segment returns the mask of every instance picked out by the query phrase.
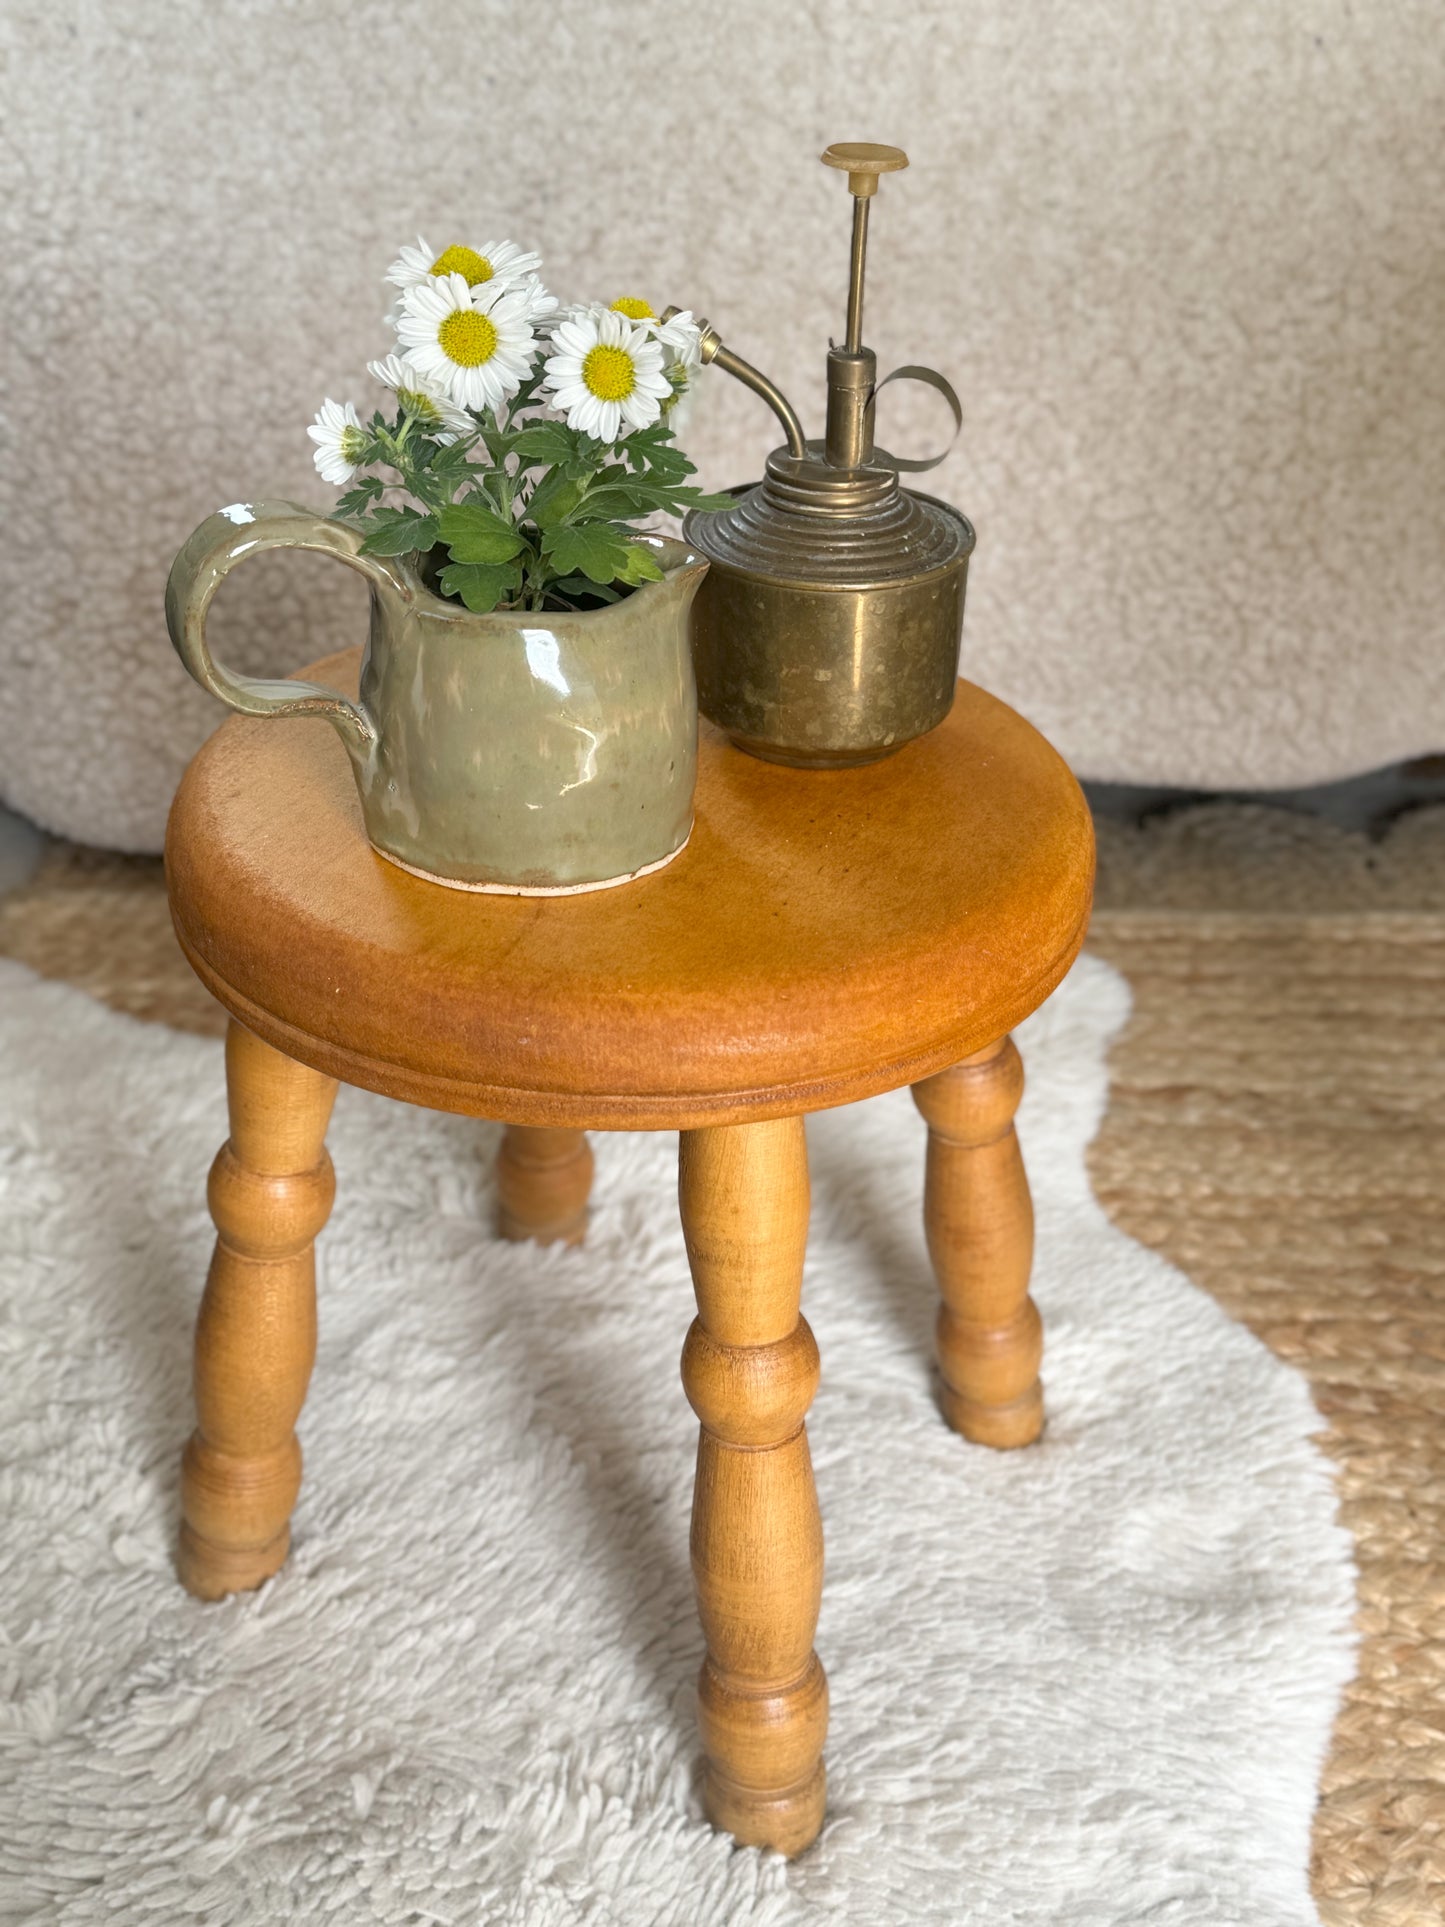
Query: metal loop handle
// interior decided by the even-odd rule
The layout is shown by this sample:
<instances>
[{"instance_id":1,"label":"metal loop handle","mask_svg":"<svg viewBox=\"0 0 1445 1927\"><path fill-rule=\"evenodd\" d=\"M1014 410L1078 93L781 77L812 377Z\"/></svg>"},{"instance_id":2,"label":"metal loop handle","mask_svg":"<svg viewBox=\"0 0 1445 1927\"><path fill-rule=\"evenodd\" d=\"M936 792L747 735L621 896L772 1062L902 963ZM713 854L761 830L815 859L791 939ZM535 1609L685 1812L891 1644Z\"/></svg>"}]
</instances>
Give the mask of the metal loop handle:
<instances>
[{"instance_id":1,"label":"metal loop handle","mask_svg":"<svg viewBox=\"0 0 1445 1927\"><path fill-rule=\"evenodd\" d=\"M954 417L954 432L942 452L928 458L906 458L889 455L887 459L896 470L921 474L939 466L952 451L963 425L963 413L960 401L951 383L939 372L926 366L909 364L896 369L875 385L875 397L888 383L898 380L913 380L931 387L945 399Z\"/></svg>"}]
</instances>

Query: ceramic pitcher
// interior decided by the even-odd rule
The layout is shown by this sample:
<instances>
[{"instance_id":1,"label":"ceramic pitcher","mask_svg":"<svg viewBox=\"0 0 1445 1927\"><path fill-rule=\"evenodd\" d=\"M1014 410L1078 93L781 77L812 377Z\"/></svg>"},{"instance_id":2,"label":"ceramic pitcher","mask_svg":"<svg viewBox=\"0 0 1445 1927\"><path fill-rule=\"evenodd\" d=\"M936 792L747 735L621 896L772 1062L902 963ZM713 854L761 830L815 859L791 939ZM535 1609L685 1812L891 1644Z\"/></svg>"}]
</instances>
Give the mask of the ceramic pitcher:
<instances>
[{"instance_id":1,"label":"ceramic pitcher","mask_svg":"<svg viewBox=\"0 0 1445 1927\"><path fill-rule=\"evenodd\" d=\"M334 727L352 761L369 840L381 855L416 875L467 890L547 895L602 889L660 869L681 851L691 831L698 720L687 614L708 563L679 542L645 536L665 573L614 604L587 612L474 612L429 590L410 559L362 554L360 530L285 502L232 505L204 521L182 548L170 573L166 601L170 638L192 676L236 711L258 717L320 716ZM277 546L320 550L362 574L370 586L370 625L357 702L316 684L245 677L216 663L206 644L206 611L222 579L244 557Z\"/></svg>"}]
</instances>

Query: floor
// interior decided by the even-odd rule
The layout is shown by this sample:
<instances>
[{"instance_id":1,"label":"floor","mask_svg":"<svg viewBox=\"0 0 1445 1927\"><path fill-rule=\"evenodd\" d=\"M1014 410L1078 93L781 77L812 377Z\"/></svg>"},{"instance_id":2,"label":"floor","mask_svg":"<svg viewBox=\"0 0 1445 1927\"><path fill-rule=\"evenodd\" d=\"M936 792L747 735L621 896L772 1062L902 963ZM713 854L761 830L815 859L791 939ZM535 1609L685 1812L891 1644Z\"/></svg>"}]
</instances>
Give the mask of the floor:
<instances>
[{"instance_id":1,"label":"floor","mask_svg":"<svg viewBox=\"0 0 1445 1927\"><path fill-rule=\"evenodd\" d=\"M1090 946L1121 969L1134 989L1135 1011L1113 1054L1111 1106L1091 1156L1094 1185L1117 1224L1177 1263L1310 1379L1360 1561L1361 1666L1335 1731L1316 1824L1314 1882L1325 1927L1417 1927L1445 1916L1445 1566L1437 1553L1445 1514L1445 1192L1445 1035L1439 1022L1445 973L1445 807L1411 810L1379 841L1288 810L1247 804L1199 804L1132 823L1100 819L1100 887ZM77 984L131 1015L218 1034L222 1016L185 967L169 930L159 863L50 844L13 862L0 907L0 953Z\"/></svg>"}]
</instances>

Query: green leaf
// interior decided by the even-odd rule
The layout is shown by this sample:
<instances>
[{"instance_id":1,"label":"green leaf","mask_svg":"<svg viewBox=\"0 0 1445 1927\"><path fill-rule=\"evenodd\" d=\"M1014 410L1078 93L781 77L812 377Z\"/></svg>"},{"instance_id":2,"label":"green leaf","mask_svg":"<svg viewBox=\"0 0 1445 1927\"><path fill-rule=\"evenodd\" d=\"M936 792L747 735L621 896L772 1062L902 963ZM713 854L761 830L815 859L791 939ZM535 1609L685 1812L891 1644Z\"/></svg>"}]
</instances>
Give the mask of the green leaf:
<instances>
[{"instance_id":1,"label":"green leaf","mask_svg":"<svg viewBox=\"0 0 1445 1927\"><path fill-rule=\"evenodd\" d=\"M454 491L473 470L471 458L477 437L465 437L454 444L422 444L423 451L419 465L423 472L438 483Z\"/></svg>"},{"instance_id":2,"label":"green leaf","mask_svg":"<svg viewBox=\"0 0 1445 1927\"><path fill-rule=\"evenodd\" d=\"M661 509L671 509L671 503L660 491L630 484L593 486L575 509L573 519L580 521L606 520L611 521L626 520Z\"/></svg>"},{"instance_id":3,"label":"green leaf","mask_svg":"<svg viewBox=\"0 0 1445 1927\"><path fill-rule=\"evenodd\" d=\"M630 542L627 546L627 561L619 579L634 586L643 582L663 580L664 572L657 559L654 551L645 545Z\"/></svg>"},{"instance_id":4,"label":"green leaf","mask_svg":"<svg viewBox=\"0 0 1445 1927\"><path fill-rule=\"evenodd\" d=\"M666 483L679 483L695 471L694 465L673 443L671 430L662 420L647 429L636 431L621 444L621 452L635 469L646 468L654 480Z\"/></svg>"},{"instance_id":5,"label":"green leaf","mask_svg":"<svg viewBox=\"0 0 1445 1927\"><path fill-rule=\"evenodd\" d=\"M439 580L443 595L461 600L469 610L478 613L490 612L520 585L520 571L515 562L493 565L453 562L441 570Z\"/></svg>"},{"instance_id":6,"label":"green leaf","mask_svg":"<svg viewBox=\"0 0 1445 1927\"><path fill-rule=\"evenodd\" d=\"M639 474L619 483L598 484L589 490L573 518L579 520L603 519L619 521L659 511L679 516L694 508L712 509L732 506L735 498L729 495L707 495L698 488L660 482L650 475Z\"/></svg>"},{"instance_id":7,"label":"green leaf","mask_svg":"<svg viewBox=\"0 0 1445 1927\"><path fill-rule=\"evenodd\" d=\"M479 488L485 504L493 506L499 515L510 524L510 482L506 473L499 468L480 473Z\"/></svg>"},{"instance_id":8,"label":"green leaf","mask_svg":"<svg viewBox=\"0 0 1445 1927\"><path fill-rule=\"evenodd\" d=\"M625 576L632 547L617 530L606 524L563 524L544 532L543 549L559 575L583 574L593 583L606 584Z\"/></svg>"},{"instance_id":9,"label":"green leaf","mask_svg":"<svg viewBox=\"0 0 1445 1927\"><path fill-rule=\"evenodd\" d=\"M589 480L597 475L605 466L611 446L581 431L563 428L570 441L572 451L560 465L566 477L573 480ZM535 426L558 427L562 424L540 423Z\"/></svg>"},{"instance_id":10,"label":"green leaf","mask_svg":"<svg viewBox=\"0 0 1445 1927\"><path fill-rule=\"evenodd\" d=\"M483 420L480 433L493 463L500 466L514 450L519 438L517 432L503 431L490 415Z\"/></svg>"},{"instance_id":11,"label":"green leaf","mask_svg":"<svg viewBox=\"0 0 1445 1927\"><path fill-rule=\"evenodd\" d=\"M569 462L578 454L577 437L561 422L543 420L528 424L513 436L513 450L524 465L554 465Z\"/></svg>"},{"instance_id":12,"label":"green leaf","mask_svg":"<svg viewBox=\"0 0 1445 1927\"><path fill-rule=\"evenodd\" d=\"M524 536L494 509L475 499L443 508L436 519L440 538L447 546L453 561L459 564L494 565L506 562L527 546Z\"/></svg>"},{"instance_id":13,"label":"green leaf","mask_svg":"<svg viewBox=\"0 0 1445 1927\"><path fill-rule=\"evenodd\" d=\"M527 502L527 513L540 529L552 528L565 522L576 509L584 494L584 487L580 480L569 476L560 468L552 468L537 485Z\"/></svg>"},{"instance_id":14,"label":"green leaf","mask_svg":"<svg viewBox=\"0 0 1445 1927\"><path fill-rule=\"evenodd\" d=\"M507 404L509 416L515 416L517 412L531 402L546 377L545 366L539 361L534 367L534 372L522 382L516 393Z\"/></svg>"},{"instance_id":15,"label":"green leaf","mask_svg":"<svg viewBox=\"0 0 1445 1927\"><path fill-rule=\"evenodd\" d=\"M340 516L361 517L369 507L380 499L385 485L382 478L373 475L364 477L338 499L335 512Z\"/></svg>"},{"instance_id":16,"label":"green leaf","mask_svg":"<svg viewBox=\"0 0 1445 1927\"><path fill-rule=\"evenodd\" d=\"M477 440L476 433L449 444L433 443L425 444L425 464L435 474L460 474L470 466L470 454Z\"/></svg>"},{"instance_id":17,"label":"green leaf","mask_svg":"<svg viewBox=\"0 0 1445 1927\"><path fill-rule=\"evenodd\" d=\"M735 506L738 498L734 492L707 492L696 488L684 487L673 490L678 506L677 513L692 509L712 511Z\"/></svg>"},{"instance_id":18,"label":"green leaf","mask_svg":"<svg viewBox=\"0 0 1445 1927\"><path fill-rule=\"evenodd\" d=\"M556 598L576 602L588 597L609 604L622 600L620 591L608 586L594 583L584 576L574 575L552 581L547 587L548 598Z\"/></svg>"},{"instance_id":19,"label":"green leaf","mask_svg":"<svg viewBox=\"0 0 1445 1927\"><path fill-rule=\"evenodd\" d=\"M407 454L414 458L407 473L407 482L413 493L431 509L440 510L450 505L464 482L476 472L468 458L476 439L471 438L446 446L422 442L409 445Z\"/></svg>"},{"instance_id":20,"label":"green leaf","mask_svg":"<svg viewBox=\"0 0 1445 1927\"><path fill-rule=\"evenodd\" d=\"M431 549L437 539L437 523L435 518L409 509L379 509L373 514L371 527L362 545L363 553L381 556L393 556Z\"/></svg>"}]
</instances>

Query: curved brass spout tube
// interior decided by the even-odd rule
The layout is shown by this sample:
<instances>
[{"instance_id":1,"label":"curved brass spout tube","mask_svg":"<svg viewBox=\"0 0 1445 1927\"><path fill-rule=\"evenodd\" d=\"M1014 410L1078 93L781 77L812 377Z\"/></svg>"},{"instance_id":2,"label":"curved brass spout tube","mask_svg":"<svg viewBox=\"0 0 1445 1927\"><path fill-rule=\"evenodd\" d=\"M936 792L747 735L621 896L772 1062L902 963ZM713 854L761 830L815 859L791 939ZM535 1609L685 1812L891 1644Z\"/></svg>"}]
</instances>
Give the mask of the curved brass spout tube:
<instances>
[{"instance_id":1,"label":"curved brass spout tube","mask_svg":"<svg viewBox=\"0 0 1445 1927\"><path fill-rule=\"evenodd\" d=\"M806 456L806 444L800 421L791 405L774 384L756 368L724 346L718 333L705 319L698 320L701 337L701 358L705 364L715 363L766 401L782 426L790 453L799 458ZM662 315L664 323L680 311L670 306Z\"/></svg>"},{"instance_id":2,"label":"curved brass spout tube","mask_svg":"<svg viewBox=\"0 0 1445 1927\"><path fill-rule=\"evenodd\" d=\"M719 342L710 357L704 345L703 358L714 362L763 398L771 408L782 426L791 455L802 458L806 453L805 440L800 422L791 405L772 382L748 362L728 349Z\"/></svg>"}]
</instances>

